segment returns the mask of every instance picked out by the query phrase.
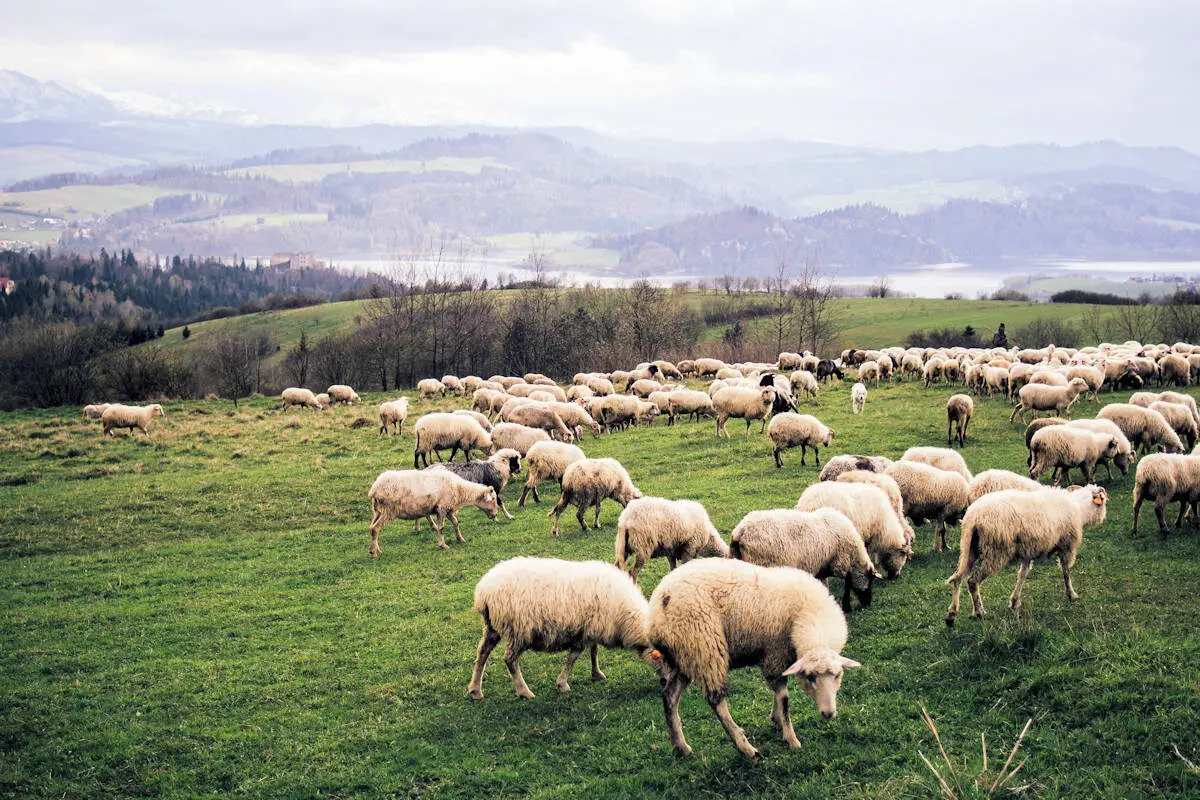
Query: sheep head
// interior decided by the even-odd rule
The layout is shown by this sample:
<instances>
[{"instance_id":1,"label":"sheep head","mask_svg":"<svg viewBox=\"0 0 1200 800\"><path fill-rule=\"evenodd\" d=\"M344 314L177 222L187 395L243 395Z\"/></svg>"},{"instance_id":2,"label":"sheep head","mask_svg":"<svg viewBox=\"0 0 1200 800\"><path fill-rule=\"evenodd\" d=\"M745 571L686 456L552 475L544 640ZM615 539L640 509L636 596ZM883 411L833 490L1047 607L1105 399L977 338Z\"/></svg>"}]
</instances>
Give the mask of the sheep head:
<instances>
[{"instance_id":1,"label":"sheep head","mask_svg":"<svg viewBox=\"0 0 1200 800\"><path fill-rule=\"evenodd\" d=\"M801 655L799 659L783 672L784 676L797 676L797 682L805 693L814 700L822 716L826 719L831 719L836 716L837 710L836 697L841 684L844 669L860 667L860 663L845 657L831 649L816 649Z\"/></svg>"}]
</instances>

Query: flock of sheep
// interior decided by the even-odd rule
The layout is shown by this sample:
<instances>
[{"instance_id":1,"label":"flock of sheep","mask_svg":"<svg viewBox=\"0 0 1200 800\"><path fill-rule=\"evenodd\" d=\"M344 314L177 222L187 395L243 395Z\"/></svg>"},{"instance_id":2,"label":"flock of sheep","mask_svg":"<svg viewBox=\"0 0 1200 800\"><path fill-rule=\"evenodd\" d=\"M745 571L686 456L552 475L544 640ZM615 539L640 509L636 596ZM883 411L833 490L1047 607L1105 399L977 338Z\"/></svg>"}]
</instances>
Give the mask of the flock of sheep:
<instances>
[{"instance_id":1,"label":"flock of sheep","mask_svg":"<svg viewBox=\"0 0 1200 800\"><path fill-rule=\"evenodd\" d=\"M494 647L505 641L504 662L518 697L533 698L518 661L524 651L569 652L556 687L568 692L571 668L584 650L590 650L592 677L602 679L597 647L632 649L659 675L670 742L681 755L690 753L679 719L678 697L689 684L697 683L738 750L752 759L757 752L731 717L725 699L729 669L757 665L776 696L771 716L789 747L800 747L790 720L787 677L794 676L825 718L833 718L843 671L860 665L843 654L852 599L867 607L876 580L895 580L913 553L916 526L933 523L933 551L945 549L947 527L961 523L958 567L947 581L954 588L945 624L954 625L964 579L972 596L973 616L985 615L978 585L1011 563L1020 566L1009 606L1019 615L1022 587L1035 559L1053 556L1060 562L1067 598L1078 599L1069 575L1086 529L1103 523L1109 498L1106 489L1091 483L1099 465L1125 472L1136 461L1134 534L1142 502L1152 501L1163 533L1167 503L1180 502L1178 526L1189 509L1200 513L1200 457L1184 453L1197 444L1200 416L1190 396L1171 391L1137 391L1127 403L1108 404L1091 420L1068 420L1071 407L1082 394L1151 383L1187 385L1200 370L1200 347L1129 343L1085 348L847 350L836 360L783 352L774 364L727 364L715 359L645 363L628 372L576 374L566 390L544 375L425 379L418 384L418 401L449 395L470 399L471 408L423 414L415 421L414 469L382 472L371 487L370 557L380 555L379 533L392 520L428 520L444 549L443 527L448 519L462 542L457 510L474 505L491 517L511 516L500 495L525 462L526 477L518 506L549 479L561 484L551 533L558 535L561 512L573 504L581 529L599 525L600 505L608 498L621 504L612 563L520 557L498 563L479 580L473 603L484 624L469 688L470 697L482 700L484 667ZM911 447L897 462L878 455L838 455L828 460L793 508L750 511L724 540L699 502L644 496L616 458L588 458L576 440L653 422L658 415L714 418L717 436L727 436L727 420L760 421L779 467L785 450L800 447L802 464L835 438L835 430L797 408L806 398L818 403L823 382L855 374L851 411L864 412L870 386L908 379L964 387L947 401L947 447ZM965 446L976 394L1003 392L1014 404L1013 415L1050 411L1026 427L1029 477L993 468L973 476L953 444ZM361 402L350 386L331 386L323 395L292 387L282 392L283 408ZM161 407L87 407L106 428L145 427ZM379 404L380 435L402 432L411 404L405 397ZM636 580L647 561L666 557L671 569L646 600ZM829 576L844 582L840 604L824 585ZM685 387L684 378L713 378L705 392ZM1076 469L1087 485L1058 488ZM1053 486L1036 481L1049 471Z\"/></svg>"}]
</instances>

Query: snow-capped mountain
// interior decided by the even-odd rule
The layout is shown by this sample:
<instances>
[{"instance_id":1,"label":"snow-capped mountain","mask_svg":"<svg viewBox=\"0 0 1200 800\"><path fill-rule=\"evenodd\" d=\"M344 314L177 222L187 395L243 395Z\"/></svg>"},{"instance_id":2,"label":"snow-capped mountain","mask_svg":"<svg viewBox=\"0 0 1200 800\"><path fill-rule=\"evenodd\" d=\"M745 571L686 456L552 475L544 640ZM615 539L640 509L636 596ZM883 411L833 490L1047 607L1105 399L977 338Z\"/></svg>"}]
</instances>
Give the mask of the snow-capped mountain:
<instances>
[{"instance_id":1,"label":"snow-capped mountain","mask_svg":"<svg viewBox=\"0 0 1200 800\"><path fill-rule=\"evenodd\" d=\"M0 123L12 123L42 120L89 122L101 122L124 116L112 103L100 95L69 88L55 82L38 80L18 72L0 69Z\"/></svg>"}]
</instances>

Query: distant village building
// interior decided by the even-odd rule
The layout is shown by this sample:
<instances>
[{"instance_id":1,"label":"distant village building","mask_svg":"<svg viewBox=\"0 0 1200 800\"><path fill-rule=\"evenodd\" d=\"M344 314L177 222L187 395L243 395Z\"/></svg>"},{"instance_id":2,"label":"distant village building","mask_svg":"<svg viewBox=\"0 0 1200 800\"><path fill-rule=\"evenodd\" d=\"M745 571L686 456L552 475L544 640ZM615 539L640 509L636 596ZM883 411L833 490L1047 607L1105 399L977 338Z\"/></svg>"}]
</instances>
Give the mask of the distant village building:
<instances>
[{"instance_id":1,"label":"distant village building","mask_svg":"<svg viewBox=\"0 0 1200 800\"><path fill-rule=\"evenodd\" d=\"M274 253L270 259L270 266L275 267L290 264L292 257L292 253Z\"/></svg>"},{"instance_id":2,"label":"distant village building","mask_svg":"<svg viewBox=\"0 0 1200 800\"><path fill-rule=\"evenodd\" d=\"M271 256L270 263L272 267L287 265L294 269L309 269L320 266L313 251L304 251L295 253L276 253Z\"/></svg>"}]
</instances>

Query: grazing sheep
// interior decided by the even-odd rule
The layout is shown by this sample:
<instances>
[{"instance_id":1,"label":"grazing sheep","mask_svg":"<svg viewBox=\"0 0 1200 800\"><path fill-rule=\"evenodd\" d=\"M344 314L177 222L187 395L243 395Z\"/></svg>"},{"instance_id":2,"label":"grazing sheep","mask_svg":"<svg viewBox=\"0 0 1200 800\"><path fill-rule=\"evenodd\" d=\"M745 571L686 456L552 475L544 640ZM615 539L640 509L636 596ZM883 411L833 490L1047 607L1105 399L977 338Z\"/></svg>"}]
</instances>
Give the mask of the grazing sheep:
<instances>
[{"instance_id":1,"label":"grazing sheep","mask_svg":"<svg viewBox=\"0 0 1200 800\"><path fill-rule=\"evenodd\" d=\"M527 478L518 502L518 506L523 506L527 496L531 491L535 502L540 503L540 498L537 489L541 482L553 478L561 483L566 468L575 462L585 458L585 454L579 447L568 443L548 441L540 441L533 444L526 454Z\"/></svg>"},{"instance_id":2,"label":"grazing sheep","mask_svg":"<svg viewBox=\"0 0 1200 800\"><path fill-rule=\"evenodd\" d=\"M1112 480L1111 464L1115 464L1122 475L1127 473L1130 465L1134 462L1136 457L1132 449L1132 445L1117 425L1110 420L1104 419L1081 419L1068 422L1068 427L1105 434L1113 437L1117 443L1116 453L1111 459L1103 457L1099 463L1105 467L1108 478Z\"/></svg>"},{"instance_id":3,"label":"grazing sheep","mask_svg":"<svg viewBox=\"0 0 1200 800\"><path fill-rule=\"evenodd\" d=\"M503 408L503 403L507 401L507 394L493 389L483 388L479 388L474 391L472 395L472 409L490 416L494 411L498 399Z\"/></svg>"},{"instance_id":4,"label":"grazing sheep","mask_svg":"<svg viewBox=\"0 0 1200 800\"><path fill-rule=\"evenodd\" d=\"M962 580L966 577L973 604L973 616L982 617L986 614L979 592L979 585L988 577L1012 563L1021 564L1009 604L1019 618L1022 587L1036 558L1054 555L1059 559L1068 600L1079 599L1071 583L1070 572L1082 541L1084 528L1102 524L1105 518L1108 496L1103 488L1089 485L1071 490L1043 489L1035 492L1019 491L1002 491L986 495L970 507L963 520L958 569L947 581L953 588L953 598L945 621L947 626L953 626L958 613Z\"/></svg>"},{"instance_id":5,"label":"grazing sheep","mask_svg":"<svg viewBox=\"0 0 1200 800\"><path fill-rule=\"evenodd\" d=\"M285 413L288 408L294 405L309 407L319 411L324 407L316 395L311 390L304 388L292 387L283 390L281 396L283 403L280 414ZM94 405L87 408L96 408Z\"/></svg>"},{"instance_id":6,"label":"grazing sheep","mask_svg":"<svg viewBox=\"0 0 1200 800\"><path fill-rule=\"evenodd\" d=\"M679 380L683 380L683 373L676 365L664 360L657 360L652 363L657 367L660 373L664 376L672 379Z\"/></svg>"},{"instance_id":7,"label":"grazing sheep","mask_svg":"<svg viewBox=\"0 0 1200 800\"><path fill-rule=\"evenodd\" d=\"M1009 370L1003 367L994 367L985 365L981 367L981 376L982 388L987 390L989 398L993 396L995 392L1008 393L1011 379Z\"/></svg>"},{"instance_id":8,"label":"grazing sheep","mask_svg":"<svg viewBox=\"0 0 1200 800\"><path fill-rule=\"evenodd\" d=\"M1154 402L1158 401L1174 403L1186 406L1200 428L1200 414L1197 410L1197 405L1194 399L1189 395L1171 391L1165 391L1160 393L1142 392L1136 392L1130 398L1129 403L1145 407L1149 407Z\"/></svg>"},{"instance_id":9,"label":"grazing sheep","mask_svg":"<svg viewBox=\"0 0 1200 800\"><path fill-rule=\"evenodd\" d=\"M1132 536L1137 536L1141 505L1148 499L1155 501L1155 512L1160 534L1165 536L1169 531L1165 521L1166 505L1172 502L1179 502L1179 512L1175 527L1181 527L1186 513L1190 507L1194 517L1200 509L1200 456L1176 454L1151 454L1139 461L1135 479Z\"/></svg>"},{"instance_id":10,"label":"grazing sheep","mask_svg":"<svg viewBox=\"0 0 1200 800\"><path fill-rule=\"evenodd\" d=\"M508 394L514 397L528 397L532 398L533 394L544 393L552 395L552 400L558 402L567 402L566 392L556 385L536 384L519 384L513 386L508 389Z\"/></svg>"},{"instance_id":11,"label":"grazing sheep","mask_svg":"<svg viewBox=\"0 0 1200 800\"><path fill-rule=\"evenodd\" d=\"M844 373L837 363L829 359L821 359L817 364L815 374L818 380L828 381L831 382L835 378L840 381L844 379Z\"/></svg>"},{"instance_id":12,"label":"grazing sheep","mask_svg":"<svg viewBox=\"0 0 1200 800\"><path fill-rule=\"evenodd\" d=\"M743 418L746 422L746 437L750 436L750 427L753 420L762 419L762 428L760 432L765 431L767 418L773 410L776 394L773 388L765 387L755 388L736 386L725 386L716 392L712 398L716 416L716 432L718 437L724 436L728 439L726 424L729 418Z\"/></svg>"},{"instance_id":13,"label":"grazing sheep","mask_svg":"<svg viewBox=\"0 0 1200 800\"><path fill-rule=\"evenodd\" d=\"M960 448L964 446L970 420L974 410L973 401L967 394L954 394L947 402L947 417L948 421L947 434L947 440L948 446L952 446L954 437L958 439Z\"/></svg>"},{"instance_id":14,"label":"grazing sheep","mask_svg":"<svg viewBox=\"0 0 1200 800\"><path fill-rule=\"evenodd\" d=\"M662 385L657 381L649 379L639 379L630 384L628 392L644 399L654 392L661 391Z\"/></svg>"},{"instance_id":15,"label":"grazing sheep","mask_svg":"<svg viewBox=\"0 0 1200 800\"><path fill-rule=\"evenodd\" d=\"M154 416L166 416L161 404L154 404L143 407L118 404L110 404L101 414L100 418L103 428L103 435L113 435L112 430L124 428L130 429L131 435L134 428L140 429L148 436L148 429Z\"/></svg>"},{"instance_id":16,"label":"grazing sheep","mask_svg":"<svg viewBox=\"0 0 1200 800\"><path fill-rule=\"evenodd\" d=\"M466 393L461 381L457 376L451 375L446 375L442 377L441 381L447 394L453 393L457 396L464 396Z\"/></svg>"},{"instance_id":17,"label":"grazing sheep","mask_svg":"<svg viewBox=\"0 0 1200 800\"><path fill-rule=\"evenodd\" d=\"M555 396L552 393L544 391L535 391L528 394L528 399L540 403L552 403L556 402Z\"/></svg>"},{"instance_id":18,"label":"grazing sheep","mask_svg":"<svg viewBox=\"0 0 1200 800\"><path fill-rule=\"evenodd\" d=\"M83 417L89 419L100 419L103 413L111 404L107 403L101 404L92 404L85 406L82 410Z\"/></svg>"},{"instance_id":19,"label":"grazing sheep","mask_svg":"<svg viewBox=\"0 0 1200 800\"><path fill-rule=\"evenodd\" d=\"M702 378L704 377L715 376L718 371L726 366L724 362L718 359L710 358L699 358L694 361L697 374Z\"/></svg>"},{"instance_id":20,"label":"grazing sheep","mask_svg":"<svg viewBox=\"0 0 1200 800\"><path fill-rule=\"evenodd\" d=\"M378 407L378 412L380 420L380 436L388 433L390 427L395 426L395 433L402 435L403 424L407 417L408 409L408 398L400 398L395 400L381 402Z\"/></svg>"},{"instance_id":21,"label":"grazing sheep","mask_svg":"<svg viewBox=\"0 0 1200 800\"><path fill-rule=\"evenodd\" d=\"M1066 376L1058 371L1047 369L1039 369L1034 372L1029 381L1030 384L1047 385L1051 386L1064 387L1068 385L1068 380Z\"/></svg>"},{"instance_id":22,"label":"grazing sheep","mask_svg":"<svg viewBox=\"0 0 1200 800\"><path fill-rule=\"evenodd\" d=\"M924 387L928 388L935 383L942 377L945 364L944 360L940 358L931 358L925 364L923 371Z\"/></svg>"},{"instance_id":23,"label":"grazing sheep","mask_svg":"<svg viewBox=\"0 0 1200 800\"><path fill-rule=\"evenodd\" d=\"M944 470L922 463L902 460L893 464L884 472L896 481L904 499L904 513L916 527L929 520L935 522L933 552L944 550L946 525L958 524L967 508L969 492L967 481L960 473Z\"/></svg>"},{"instance_id":24,"label":"grazing sheep","mask_svg":"<svg viewBox=\"0 0 1200 800\"><path fill-rule=\"evenodd\" d=\"M958 452L948 448L932 447L912 447L907 449L901 457L901 461L922 463L939 469L958 473L968 482L972 479L972 474L963 458Z\"/></svg>"},{"instance_id":25,"label":"grazing sheep","mask_svg":"<svg viewBox=\"0 0 1200 800\"><path fill-rule=\"evenodd\" d=\"M330 396L326 393L319 393L315 395L316 399L320 404L322 410L330 407L332 403Z\"/></svg>"},{"instance_id":26,"label":"grazing sheep","mask_svg":"<svg viewBox=\"0 0 1200 800\"><path fill-rule=\"evenodd\" d=\"M877 362L869 361L860 366L858 372L858 379L859 383L855 386L862 384L873 383L877 388L879 381L879 367Z\"/></svg>"},{"instance_id":27,"label":"grazing sheep","mask_svg":"<svg viewBox=\"0 0 1200 800\"><path fill-rule=\"evenodd\" d=\"M813 373L806 370L798 370L791 373L790 380L795 390L799 393L801 397L811 397L814 401L818 399L819 389L820 385Z\"/></svg>"},{"instance_id":28,"label":"grazing sheep","mask_svg":"<svg viewBox=\"0 0 1200 800\"><path fill-rule=\"evenodd\" d=\"M610 379L601 377L590 377L585 385L597 396L605 396L615 394L615 387Z\"/></svg>"},{"instance_id":29,"label":"grazing sheep","mask_svg":"<svg viewBox=\"0 0 1200 800\"><path fill-rule=\"evenodd\" d=\"M1111 420L1124 434L1134 448L1140 448L1144 454L1161 445L1167 453L1179 453L1183 451L1183 444L1176 433L1158 411L1129 404L1114 403L1104 406L1097 415L1098 418Z\"/></svg>"},{"instance_id":30,"label":"grazing sheep","mask_svg":"<svg viewBox=\"0 0 1200 800\"><path fill-rule=\"evenodd\" d=\"M822 469L819 477L819 481L828 481L837 480L842 473L854 470L861 470L879 473L885 472L892 464L892 460L882 456L871 456L845 454L834 457L828 461Z\"/></svg>"},{"instance_id":31,"label":"grazing sheep","mask_svg":"<svg viewBox=\"0 0 1200 800\"><path fill-rule=\"evenodd\" d=\"M1032 467L1034 459L1031 447L1033 436L1039 431L1047 427L1059 425L1066 425L1069 421L1065 419L1057 417L1048 417L1044 418L1034 418L1027 426L1024 435L1024 439L1027 450L1027 458L1026 463L1028 467Z\"/></svg>"},{"instance_id":32,"label":"grazing sheep","mask_svg":"<svg viewBox=\"0 0 1200 800\"><path fill-rule=\"evenodd\" d=\"M1198 436L1198 429L1189 409L1184 405L1159 400L1151 404L1149 408L1158 412L1182 440L1189 451L1195 447Z\"/></svg>"},{"instance_id":33,"label":"grazing sheep","mask_svg":"<svg viewBox=\"0 0 1200 800\"><path fill-rule=\"evenodd\" d=\"M635 397L627 395L614 395L603 396L590 408L591 413L601 426L610 433L629 426L643 419L645 415L639 400Z\"/></svg>"},{"instance_id":34,"label":"grazing sheep","mask_svg":"<svg viewBox=\"0 0 1200 800\"><path fill-rule=\"evenodd\" d=\"M668 426L674 425L677 416L683 414L698 421L701 416L715 417L716 413L711 397L705 392L687 389L681 389L668 393L667 401Z\"/></svg>"},{"instance_id":35,"label":"grazing sheep","mask_svg":"<svg viewBox=\"0 0 1200 800\"><path fill-rule=\"evenodd\" d=\"M448 413L436 412L423 415L418 419L414 428L416 440L414 452L414 468L429 465L428 454L432 452L440 459L438 451L449 448L451 462L459 450L463 451L465 461L470 461L470 451L477 448L485 453L491 452L493 443L490 435L472 418Z\"/></svg>"},{"instance_id":36,"label":"grazing sheep","mask_svg":"<svg viewBox=\"0 0 1200 800\"><path fill-rule=\"evenodd\" d=\"M1159 386L1165 386L1177 385L1182 387L1188 385L1190 381L1191 369L1186 358L1177 354L1173 354L1163 357L1158 363L1158 370Z\"/></svg>"},{"instance_id":37,"label":"grazing sheep","mask_svg":"<svg viewBox=\"0 0 1200 800\"><path fill-rule=\"evenodd\" d=\"M666 557L672 570L680 563L686 563L694 558L713 557L725 558L729 556L729 547L724 543L702 504L691 500L672 500L654 497L640 497L629 502L619 517L614 545L616 566L625 569L629 556L634 556L634 562L628 568L629 576L636 582L641 569L653 557Z\"/></svg>"},{"instance_id":38,"label":"grazing sheep","mask_svg":"<svg viewBox=\"0 0 1200 800\"><path fill-rule=\"evenodd\" d=\"M1096 465L1102 460L1111 460L1117 455L1117 439L1109 434L1090 431L1065 425L1050 427L1036 433L1031 442L1030 451L1035 459L1029 473L1031 478L1037 479L1048 469L1052 469L1052 482L1055 487L1063 477L1069 481L1070 469L1079 469L1083 474L1085 483L1090 483Z\"/></svg>"},{"instance_id":39,"label":"grazing sheep","mask_svg":"<svg viewBox=\"0 0 1200 800\"><path fill-rule=\"evenodd\" d=\"M1025 476L1004 469L990 469L976 474L969 484L969 503L972 504L985 495L1000 491L1012 490L1037 491L1046 488L1043 484Z\"/></svg>"},{"instance_id":40,"label":"grazing sheep","mask_svg":"<svg viewBox=\"0 0 1200 800\"><path fill-rule=\"evenodd\" d=\"M1092 393L1092 400L1097 402L1100 390L1104 383L1105 377L1104 371L1097 367L1078 364L1069 367L1065 374L1068 381L1075 378L1085 381Z\"/></svg>"},{"instance_id":41,"label":"grazing sheep","mask_svg":"<svg viewBox=\"0 0 1200 800\"><path fill-rule=\"evenodd\" d=\"M859 382L852 387L851 396L851 405L852 413L856 415L862 413L865 407L865 403L867 398L867 388L863 383Z\"/></svg>"},{"instance_id":42,"label":"grazing sheep","mask_svg":"<svg viewBox=\"0 0 1200 800\"><path fill-rule=\"evenodd\" d=\"M550 442L550 436L545 430L537 429L510 422L503 422L495 425L491 434L493 446L499 448L510 448L519 452L523 455L527 455L531 447L540 442Z\"/></svg>"},{"instance_id":43,"label":"grazing sheep","mask_svg":"<svg viewBox=\"0 0 1200 800\"><path fill-rule=\"evenodd\" d=\"M520 453L510 448L501 448L484 460L471 461L465 464L435 464L428 469L445 469L470 482L490 487L495 491L499 510L510 520L514 519L504 505L501 494L511 476L520 473Z\"/></svg>"},{"instance_id":44,"label":"grazing sheep","mask_svg":"<svg viewBox=\"0 0 1200 800\"><path fill-rule=\"evenodd\" d=\"M518 557L498 563L479 580L474 595L474 607L483 620L483 635L478 647L468 694L475 700L483 699L482 683L485 665L494 647L506 639L505 663L518 698L531 699L535 696L525 682L518 660L524 651L547 652L568 651L568 657L555 685L560 692L570 692L569 678L572 667L585 648L590 647L593 680L604 680L598 664L598 645L634 650L651 666L646 600L639 589L619 569L599 561L575 562L549 558Z\"/></svg>"},{"instance_id":45,"label":"grazing sheep","mask_svg":"<svg viewBox=\"0 0 1200 800\"><path fill-rule=\"evenodd\" d=\"M867 552L863 539L849 518L836 508L822 507L811 511L788 509L759 510L748 513L732 531L729 557L766 567L781 566L792 567L805 571L820 580L835 577L845 581L841 604L844 611L850 611L852 591L862 607L869 607L872 599L872 584L878 574Z\"/></svg>"},{"instance_id":46,"label":"grazing sheep","mask_svg":"<svg viewBox=\"0 0 1200 800\"><path fill-rule=\"evenodd\" d=\"M601 431L599 423L580 405L576 403L564 403L555 402L547 404L550 409L559 416L565 425L573 431L586 427L591 433L593 438L597 438Z\"/></svg>"},{"instance_id":47,"label":"grazing sheep","mask_svg":"<svg viewBox=\"0 0 1200 800\"><path fill-rule=\"evenodd\" d=\"M452 521L458 542L464 542L456 515L457 509L474 504L495 520L498 509L496 492L490 487L470 482L447 470L404 470L383 472L377 478L367 494L372 503L373 517L370 527L371 539L369 554L372 558L380 555L379 534L383 527L393 519L412 520L427 518L438 536L438 548L449 549L442 534L446 518Z\"/></svg>"},{"instance_id":48,"label":"grazing sheep","mask_svg":"<svg viewBox=\"0 0 1200 800\"><path fill-rule=\"evenodd\" d=\"M348 385L335 384L328 387L325 394L329 396L331 403L340 402L350 405L356 405L361 402L357 393Z\"/></svg>"},{"instance_id":49,"label":"grazing sheep","mask_svg":"<svg viewBox=\"0 0 1200 800\"><path fill-rule=\"evenodd\" d=\"M477 389L481 388L484 382L481 377L474 375L469 375L461 379L461 389L464 396L473 394Z\"/></svg>"},{"instance_id":50,"label":"grazing sheep","mask_svg":"<svg viewBox=\"0 0 1200 800\"><path fill-rule=\"evenodd\" d=\"M836 697L844 670L861 664L841 655L848 634L844 615L824 584L805 572L787 567L767 568L732 559L698 559L668 574L651 595L649 614L650 639L664 665L663 706L672 745L681 756L693 752L684 737L678 710L680 695L692 681L701 690L739 752L752 759L758 755L730 715L727 702L728 672L733 667L759 666L775 697L771 718L790 748L800 748L790 718L786 677L796 675L803 691L813 698L822 716L828 720L836 715Z\"/></svg>"},{"instance_id":51,"label":"grazing sheep","mask_svg":"<svg viewBox=\"0 0 1200 800\"><path fill-rule=\"evenodd\" d=\"M690 359L678 361L677 368L681 375L681 377L695 375L697 371L695 361Z\"/></svg>"},{"instance_id":52,"label":"grazing sheep","mask_svg":"<svg viewBox=\"0 0 1200 800\"><path fill-rule=\"evenodd\" d=\"M517 406L504 416L507 422L523 425L527 427L545 430L552 438L556 438L562 441L573 441L574 435L561 418L552 408L535 402Z\"/></svg>"},{"instance_id":53,"label":"grazing sheep","mask_svg":"<svg viewBox=\"0 0 1200 800\"><path fill-rule=\"evenodd\" d=\"M878 379L886 379L889 384L891 384L893 373L895 369L895 364L889 355L884 354L877 358L875 363L878 365Z\"/></svg>"},{"instance_id":54,"label":"grazing sheep","mask_svg":"<svg viewBox=\"0 0 1200 800\"><path fill-rule=\"evenodd\" d=\"M828 447L836 435L836 431L825 425L814 416L789 412L775 415L771 420L768 435L774 445L773 455L777 468L783 467L781 454L784 450L797 446L802 448L802 466L807 464L805 460L807 449L813 449L818 467L820 465L819 446Z\"/></svg>"},{"instance_id":55,"label":"grazing sheep","mask_svg":"<svg viewBox=\"0 0 1200 800\"><path fill-rule=\"evenodd\" d=\"M486 431L490 433L493 429L493 424L487 416L477 411L468 409L455 409L452 414L463 416L473 419Z\"/></svg>"},{"instance_id":56,"label":"grazing sheep","mask_svg":"<svg viewBox=\"0 0 1200 800\"><path fill-rule=\"evenodd\" d=\"M551 534L556 537L559 532L559 517L568 504L574 504L577 508L576 515L582 530L587 531L588 527L584 518L585 511L592 506L595 510L593 527L598 528L601 503L605 499L612 499L625 508L631 500L644 496L633 484L628 472L617 460L610 458L589 459L585 458L568 466L563 475L561 496L550 514L555 520Z\"/></svg>"},{"instance_id":57,"label":"grazing sheep","mask_svg":"<svg viewBox=\"0 0 1200 800\"><path fill-rule=\"evenodd\" d=\"M912 552L913 533L904 522L902 499L894 481L886 476L862 471L851 471L842 475L835 481L818 482L807 487L794 507L801 511L814 511L821 508L837 509L852 522L868 551L874 556L889 578L898 577ZM895 503L883 484L877 484L867 478L885 480L891 484L888 488L896 493Z\"/></svg>"},{"instance_id":58,"label":"grazing sheep","mask_svg":"<svg viewBox=\"0 0 1200 800\"><path fill-rule=\"evenodd\" d=\"M1020 401L1010 416L1010 423L1019 412L1024 423L1027 412L1054 411L1057 416L1069 416L1069 409L1076 401L1080 393L1086 391L1088 386L1082 379L1077 378L1070 380L1066 387L1051 386L1040 384L1028 384L1022 387L1018 394Z\"/></svg>"},{"instance_id":59,"label":"grazing sheep","mask_svg":"<svg viewBox=\"0 0 1200 800\"><path fill-rule=\"evenodd\" d=\"M735 380L744 377L742 372L736 368L727 366L718 370L715 377L719 380Z\"/></svg>"},{"instance_id":60,"label":"grazing sheep","mask_svg":"<svg viewBox=\"0 0 1200 800\"><path fill-rule=\"evenodd\" d=\"M575 384L568 388L566 392L567 401L573 401L587 399L596 396L594 391L585 385L579 385Z\"/></svg>"}]
</instances>

